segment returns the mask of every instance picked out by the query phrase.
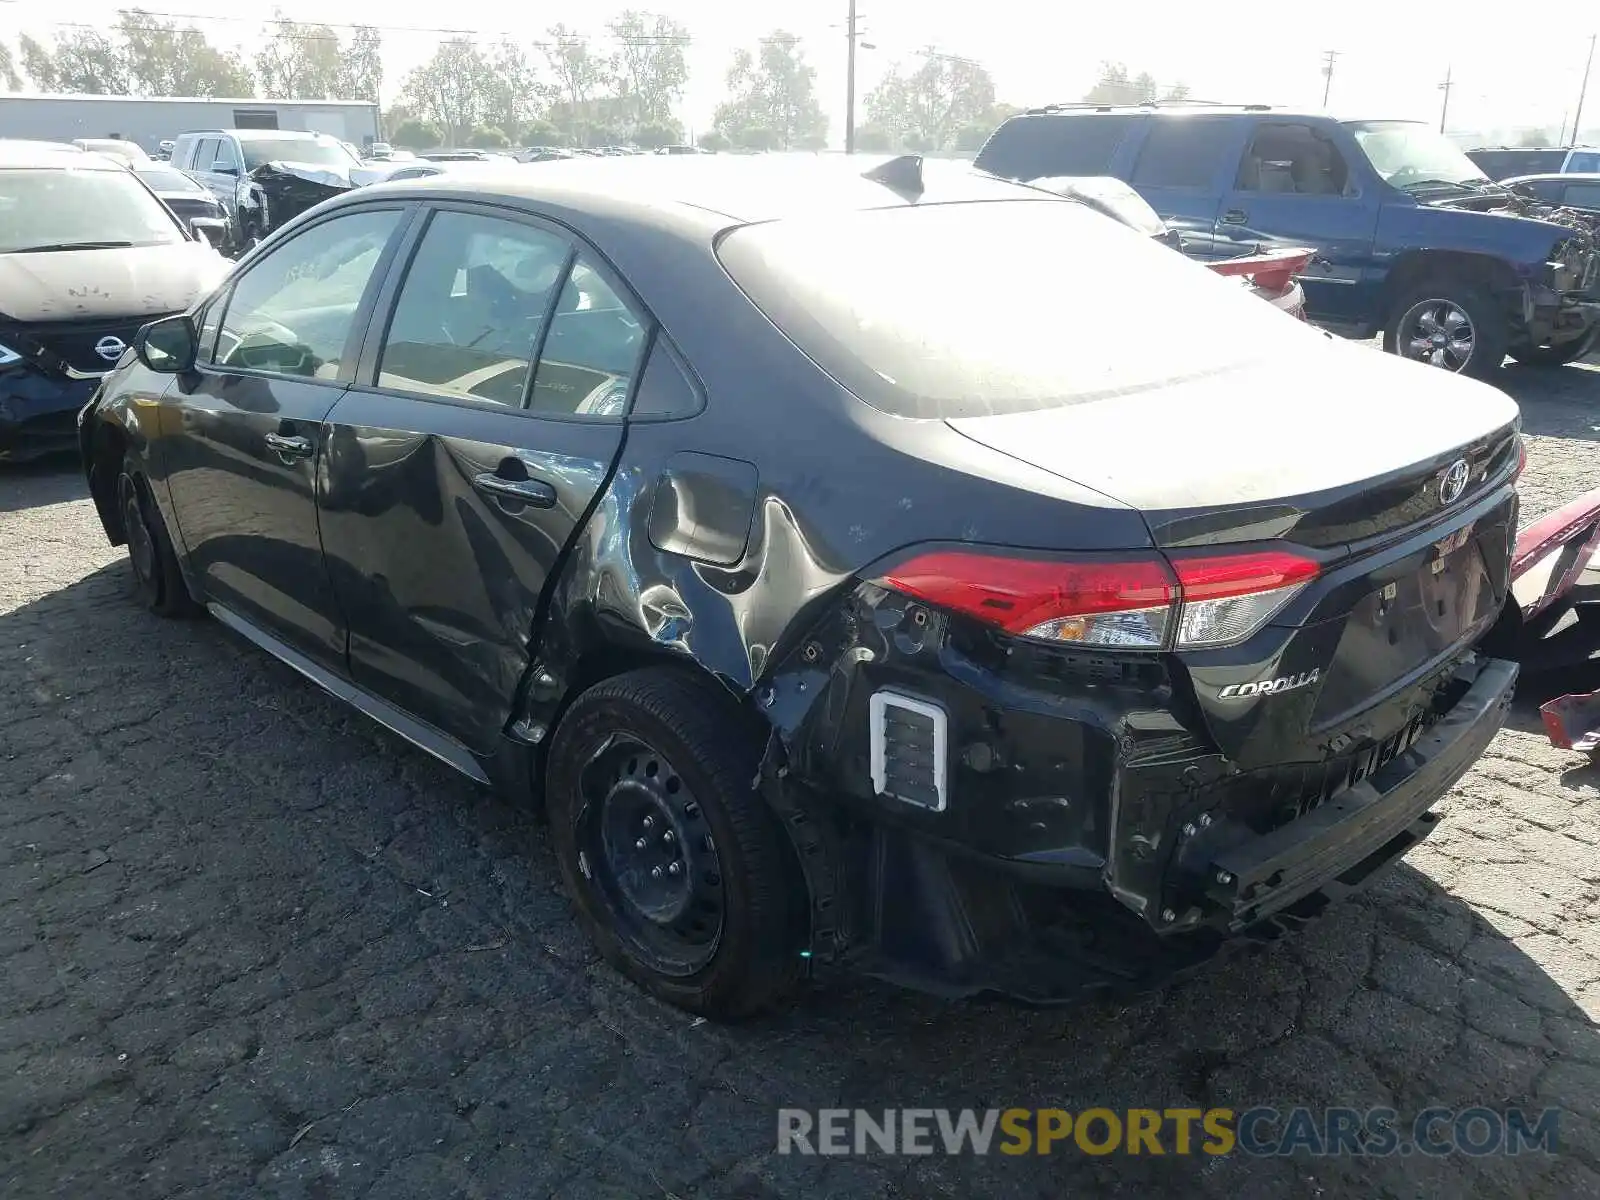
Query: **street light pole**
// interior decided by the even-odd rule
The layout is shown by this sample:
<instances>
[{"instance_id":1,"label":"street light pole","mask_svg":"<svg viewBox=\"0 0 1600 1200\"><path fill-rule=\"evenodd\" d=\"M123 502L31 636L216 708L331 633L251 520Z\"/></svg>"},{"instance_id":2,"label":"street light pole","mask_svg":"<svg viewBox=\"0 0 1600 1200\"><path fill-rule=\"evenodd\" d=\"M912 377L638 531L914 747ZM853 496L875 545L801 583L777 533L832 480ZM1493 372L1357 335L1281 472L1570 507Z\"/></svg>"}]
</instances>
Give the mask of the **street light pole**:
<instances>
[{"instance_id":1,"label":"street light pole","mask_svg":"<svg viewBox=\"0 0 1600 1200\"><path fill-rule=\"evenodd\" d=\"M1580 137L1580 124L1595 48L1597 35L1591 35L1588 55L1577 104L1577 109L1573 122L1571 144L1576 146Z\"/></svg>"},{"instance_id":2,"label":"street light pole","mask_svg":"<svg viewBox=\"0 0 1600 1200\"><path fill-rule=\"evenodd\" d=\"M857 0L849 0L846 34L847 40L847 95L845 125L845 149L847 154L855 154L855 102L857 34Z\"/></svg>"},{"instance_id":3,"label":"street light pole","mask_svg":"<svg viewBox=\"0 0 1600 1200\"><path fill-rule=\"evenodd\" d=\"M1445 133L1449 102L1452 85L1452 66L1447 66L1447 73L1445 79L1439 86L1444 95L1439 130L1441 134Z\"/></svg>"}]
</instances>

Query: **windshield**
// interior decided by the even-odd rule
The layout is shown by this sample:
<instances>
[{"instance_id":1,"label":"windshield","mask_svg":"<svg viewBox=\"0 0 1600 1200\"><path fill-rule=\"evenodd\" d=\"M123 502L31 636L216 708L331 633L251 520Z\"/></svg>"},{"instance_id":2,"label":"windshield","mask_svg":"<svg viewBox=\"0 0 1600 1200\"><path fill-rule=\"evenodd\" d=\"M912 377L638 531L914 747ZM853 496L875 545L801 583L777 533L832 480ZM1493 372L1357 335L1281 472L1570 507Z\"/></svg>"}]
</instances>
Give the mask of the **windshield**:
<instances>
[{"instance_id":1,"label":"windshield","mask_svg":"<svg viewBox=\"0 0 1600 1200\"><path fill-rule=\"evenodd\" d=\"M175 169L157 166L135 168L135 172L149 187L158 192L199 194L205 190L186 175Z\"/></svg>"},{"instance_id":2,"label":"windshield","mask_svg":"<svg viewBox=\"0 0 1600 1200\"><path fill-rule=\"evenodd\" d=\"M303 138L240 139L247 169L253 170L268 162L281 161L335 168L347 168L359 162L335 139L309 134Z\"/></svg>"},{"instance_id":3,"label":"windshield","mask_svg":"<svg viewBox=\"0 0 1600 1200\"><path fill-rule=\"evenodd\" d=\"M1357 143L1376 171L1391 185L1403 189L1419 185L1472 185L1488 183L1488 178L1457 145L1420 121L1353 122L1348 125Z\"/></svg>"},{"instance_id":4,"label":"windshield","mask_svg":"<svg viewBox=\"0 0 1600 1200\"><path fill-rule=\"evenodd\" d=\"M125 169L14 168L0 170L0 254L44 248L65 249L82 245L107 246L143 246L182 242L186 238L165 207Z\"/></svg>"},{"instance_id":5,"label":"windshield","mask_svg":"<svg viewBox=\"0 0 1600 1200\"><path fill-rule=\"evenodd\" d=\"M721 239L717 253L732 278L792 341L860 399L892 415L941 419L1036 410L1102 401L1183 379L1223 372L1257 359L1304 350L1320 337L1239 286L1080 203L1040 199L898 207L786 219L739 227ZM1135 315L1153 304L1184 319L1166 323L1158 340Z\"/></svg>"}]
</instances>

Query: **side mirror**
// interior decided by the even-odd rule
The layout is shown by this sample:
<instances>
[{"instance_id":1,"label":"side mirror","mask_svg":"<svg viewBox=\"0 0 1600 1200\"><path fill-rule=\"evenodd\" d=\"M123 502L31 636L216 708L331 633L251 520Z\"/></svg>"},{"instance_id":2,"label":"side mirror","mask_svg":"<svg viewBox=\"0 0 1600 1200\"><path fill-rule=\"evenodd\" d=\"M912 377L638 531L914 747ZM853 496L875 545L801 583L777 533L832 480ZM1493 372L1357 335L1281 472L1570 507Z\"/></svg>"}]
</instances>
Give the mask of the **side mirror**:
<instances>
[{"instance_id":1,"label":"side mirror","mask_svg":"<svg viewBox=\"0 0 1600 1200\"><path fill-rule=\"evenodd\" d=\"M191 230L197 240L203 239L216 249L220 250L226 240L227 223L226 219L211 217L195 217L190 220Z\"/></svg>"},{"instance_id":2,"label":"side mirror","mask_svg":"<svg viewBox=\"0 0 1600 1200\"><path fill-rule=\"evenodd\" d=\"M238 168L231 164L219 161L214 163L210 170L214 173L229 176L238 176L239 172Z\"/></svg>"},{"instance_id":3,"label":"side mirror","mask_svg":"<svg viewBox=\"0 0 1600 1200\"><path fill-rule=\"evenodd\" d=\"M149 323L141 328L135 336L134 347L138 360L149 370L163 374L181 374L193 368L198 353L198 334L188 315L181 314Z\"/></svg>"}]
</instances>

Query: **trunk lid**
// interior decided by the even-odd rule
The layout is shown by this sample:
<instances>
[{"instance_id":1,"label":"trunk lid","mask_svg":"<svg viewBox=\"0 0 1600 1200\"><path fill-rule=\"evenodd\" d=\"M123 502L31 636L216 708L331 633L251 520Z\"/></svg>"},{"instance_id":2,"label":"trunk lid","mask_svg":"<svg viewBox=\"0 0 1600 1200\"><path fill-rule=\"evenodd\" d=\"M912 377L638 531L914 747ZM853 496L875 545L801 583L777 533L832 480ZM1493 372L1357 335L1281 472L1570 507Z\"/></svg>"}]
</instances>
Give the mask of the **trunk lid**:
<instances>
[{"instance_id":1,"label":"trunk lid","mask_svg":"<svg viewBox=\"0 0 1600 1200\"><path fill-rule=\"evenodd\" d=\"M1341 345L1275 371L1258 365L1113 399L1015 415L951 420L952 427L983 444L1093 488L1142 511L1158 546L1170 552L1226 545L1243 549L1290 542L1316 557L1322 569L1261 629L1237 645L1175 652L1168 659L1195 718L1221 751L1241 770L1345 764L1356 772L1401 749L1427 722L1429 707L1463 654L1494 625L1506 598L1516 511L1517 409L1494 388L1366 350Z\"/></svg>"},{"instance_id":2,"label":"trunk lid","mask_svg":"<svg viewBox=\"0 0 1600 1200\"><path fill-rule=\"evenodd\" d=\"M1509 397L1487 385L1341 342L1312 343L1305 353L1247 363L1225 370L1027 412L950 419L949 426L976 442L1108 496L1144 513L1157 545L1167 547L1284 538L1312 547L1330 547L1411 526L1436 513L1439 474L1458 458L1467 457L1472 476L1464 500L1483 486L1490 466L1513 451L1518 410Z\"/></svg>"}]
</instances>

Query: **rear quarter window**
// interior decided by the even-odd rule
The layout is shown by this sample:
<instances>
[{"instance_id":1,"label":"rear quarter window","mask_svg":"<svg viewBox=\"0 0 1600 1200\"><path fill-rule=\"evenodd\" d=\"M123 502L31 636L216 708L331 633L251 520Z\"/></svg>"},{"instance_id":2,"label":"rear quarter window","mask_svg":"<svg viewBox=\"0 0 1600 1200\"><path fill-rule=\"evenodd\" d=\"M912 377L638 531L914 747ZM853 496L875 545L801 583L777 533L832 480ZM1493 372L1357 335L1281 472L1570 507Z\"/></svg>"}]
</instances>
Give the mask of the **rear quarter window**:
<instances>
[{"instance_id":1,"label":"rear quarter window","mask_svg":"<svg viewBox=\"0 0 1600 1200\"><path fill-rule=\"evenodd\" d=\"M1228 166L1230 173L1237 160L1238 124L1229 120L1201 117L1154 118L1140 154L1131 181L1136 186L1184 188L1204 188L1214 184L1224 158L1230 159Z\"/></svg>"},{"instance_id":2,"label":"rear quarter window","mask_svg":"<svg viewBox=\"0 0 1600 1200\"><path fill-rule=\"evenodd\" d=\"M1002 177L1024 181L1053 176L1086 176L1110 174L1112 163L1135 118L1118 114L1083 113L1079 114L1031 114L1009 119L992 135L975 160L976 167Z\"/></svg>"}]
</instances>

